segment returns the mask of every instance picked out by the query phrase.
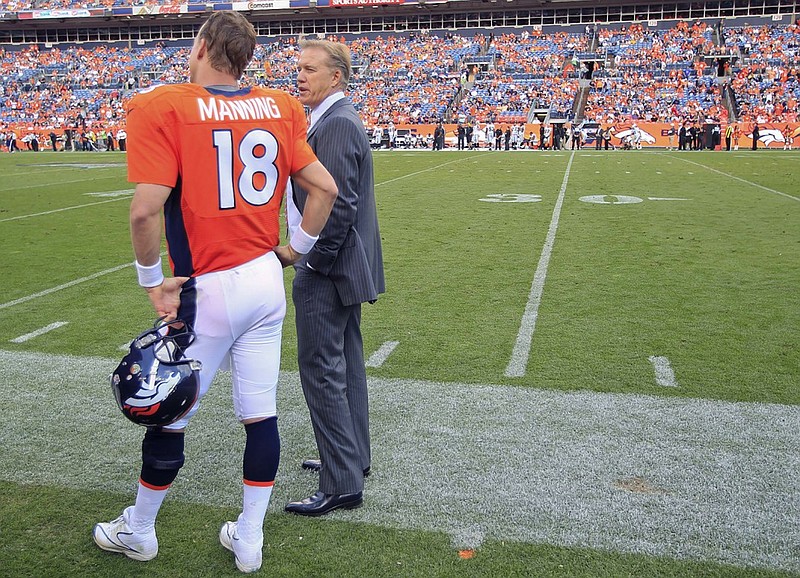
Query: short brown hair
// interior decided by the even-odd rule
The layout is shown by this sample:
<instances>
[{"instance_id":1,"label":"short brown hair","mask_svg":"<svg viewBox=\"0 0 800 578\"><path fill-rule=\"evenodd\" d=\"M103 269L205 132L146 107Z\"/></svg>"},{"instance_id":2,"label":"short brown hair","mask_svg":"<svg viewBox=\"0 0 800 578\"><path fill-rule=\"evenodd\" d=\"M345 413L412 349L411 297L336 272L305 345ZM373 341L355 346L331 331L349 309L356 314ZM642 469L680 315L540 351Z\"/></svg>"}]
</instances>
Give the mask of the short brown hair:
<instances>
[{"instance_id":1,"label":"short brown hair","mask_svg":"<svg viewBox=\"0 0 800 578\"><path fill-rule=\"evenodd\" d=\"M328 64L332 69L341 71L341 80L339 86L342 90L346 89L352 74L352 67L350 50L345 44L326 40L301 40L300 45L301 50L309 48L317 48L326 52L328 57Z\"/></svg>"},{"instance_id":2,"label":"short brown hair","mask_svg":"<svg viewBox=\"0 0 800 578\"><path fill-rule=\"evenodd\" d=\"M256 44L256 32L251 23L240 13L233 11L220 11L212 14L201 27L197 37L206 40L209 64L216 70L232 74L235 78L239 79L252 58Z\"/></svg>"}]
</instances>

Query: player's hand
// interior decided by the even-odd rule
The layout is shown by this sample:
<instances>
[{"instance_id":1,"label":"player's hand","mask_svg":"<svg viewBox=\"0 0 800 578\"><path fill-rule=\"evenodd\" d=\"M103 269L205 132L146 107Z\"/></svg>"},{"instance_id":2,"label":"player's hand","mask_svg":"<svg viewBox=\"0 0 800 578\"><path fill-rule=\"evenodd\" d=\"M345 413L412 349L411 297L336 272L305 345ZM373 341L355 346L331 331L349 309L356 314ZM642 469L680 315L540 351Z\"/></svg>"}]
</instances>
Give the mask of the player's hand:
<instances>
[{"instance_id":1,"label":"player's hand","mask_svg":"<svg viewBox=\"0 0 800 578\"><path fill-rule=\"evenodd\" d=\"M180 302L181 287L190 277L170 277L165 279L161 285L146 289L149 297L157 313L158 317L165 317L164 321L170 321L176 318Z\"/></svg>"},{"instance_id":2,"label":"player's hand","mask_svg":"<svg viewBox=\"0 0 800 578\"><path fill-rule=\"evenodd\" d=\"M281 264L284 268L292 265L301 259L303 255L295 251L288 243L287 245L276 246L273 249Z\"/></svg>"}]
</instances>

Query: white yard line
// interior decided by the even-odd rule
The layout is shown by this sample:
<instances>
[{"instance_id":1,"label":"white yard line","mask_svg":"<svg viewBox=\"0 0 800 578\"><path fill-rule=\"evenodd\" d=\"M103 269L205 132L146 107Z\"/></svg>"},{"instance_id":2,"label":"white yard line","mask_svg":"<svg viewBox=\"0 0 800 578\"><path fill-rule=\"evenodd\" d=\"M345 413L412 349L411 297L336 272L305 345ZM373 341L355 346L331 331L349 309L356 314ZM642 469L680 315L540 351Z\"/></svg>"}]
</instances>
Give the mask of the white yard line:
<instances>
[{"instance_id":1,"label":"white yard line","mask_svg":"<svg viewBox=\"0 0 800 578\"><path fill-rule=\"evenodd\" d=\"M670 155L670 157L701 167L716 173L766 191L775 194L800 202L800 198L759 184L708 166L691 160L678 155Z\"/></svg>"},{"instance_id":2,"label":"white yard line","mask_svg":"<svg viewBox=\"0 0 800 578\"><path fill-rule=\"evenodd\" d=\"M34 331L10 340L11 342L16 343L24 343L34 338L47 333L53 330L68 324L68 322L61 321L55 322Z\"/></svg>"},{"instance_id":3,"label":"white yard line","mask_svg":"<svg viewBox=\"0 0 800 578\"><path fill-rule=\"evenodd\" d=\"M545 242L534 277L516 341L513 349L511 358L505 372L505 377L524 377L529 357L533 334L534 333L550 258L552 251L558 226L561 210L573 160L575 155L574 150L570 156L548 230Z\"/></svg>"},{"instance_id":4,"label":"white yard line","mask_svg":"<svg viewBox=\"0 0 800 578\"><path fill-rule=\"evenodd\" d=\"M73 280L58 286L54 287L23 297L16 299L12 301L0 304L0 310L27 302L31 300L51 294L56 292L79 284L88 281L119 271L128 267L132 267L135 262L130 262L95 273L88 276ZM167 254L165 250L160 253L162 257Z\"/></svg>"},{"instance_id":5,"label":"white yard line","mask_svg":"<svg viewBox=\"0 0 800 578\"><path fill-rule=\"evenodd\" d=\"M669 387L678 387L678 384L675 375L668 358L663 356L651 356L647 358L654 367L656 383L660 386Z\"/></svg>"},{"instance_id":6,"label":"white yard line","mask_svg":"<svg viewBox=\"0 0 800 578\"><path fill-rule=\"evenodd\" d=\"M381 345L381 347L372 354L365 364L368 367L381 367L388 357L394 350L399 345L399 341L387 341Z\"/></svg>"},{"instance_id":7,"label":"white yard line","mask_svg":"<svg viewBox=\"0 0 800 578\"><path fill-rule=\"evenodd\" d=\"M3 309L24 303L34 299L48 295L56 292L102 276L116 272L125 268L133 266L133 262L131 262L101 271L88 276L71 281L58 286L43 290L43 291L20 298L4 303L0 304L0 309Z\"/></svg>"},{"instance_id":8,"label":"white yard line","mask_svg":"<svg viewBox=\"0 0 800 578\"><path fill-rule=\"evenodd\" d=\"M88 180L97 181L95 180L112 179L110 178L118 179L119 177L115 175L108 175L110 176L93 177L90 179L86 178L64 181L60 181L53 183L42 183L23 186L16 186L5 188L0 188L0 192L13 191L25 189L39 188L56 187L66 184L82 182L86 182ZM104 168L99 170L105 170Z\"/></svg>"},{"instance_id":9,"label":"white yard line","mask_svg":"<svg viewBox=\"0 0 800 578\"><path fill-rule=\"evenodd\" d=\"M128 200L132 197L130 196L116 198L100 201L74 206L65 207L33 214L24 215L2 219L0 219L0 222L4 222L24 219L57 213L77 209L123 200Z\"/></svg>"},{"instance_id":10,"label":"white yard line","mask_svg":"<svg viewBox=\"0 0 800 578\"><path fill-rule=\"evenodd\" d=\"M455 163L473 159L488 155L494 153L485 153L478 155L473 155L456 159L418 171L404 175L385 181L375 184L375 188L381 186L421 174L439 169L440 168Z\"/></svg>"}]
</instances>

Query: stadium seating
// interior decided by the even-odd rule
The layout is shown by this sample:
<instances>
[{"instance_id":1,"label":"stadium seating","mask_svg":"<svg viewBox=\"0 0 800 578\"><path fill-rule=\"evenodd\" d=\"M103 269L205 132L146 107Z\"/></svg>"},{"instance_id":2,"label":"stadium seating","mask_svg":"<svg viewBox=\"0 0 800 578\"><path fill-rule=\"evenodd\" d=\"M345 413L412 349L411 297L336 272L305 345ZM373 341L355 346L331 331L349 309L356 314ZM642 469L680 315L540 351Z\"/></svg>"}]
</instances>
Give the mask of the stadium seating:
<instances>
[{"instance_id":1,"label":"stadium seating","mask_svg":"<svg viewBox=\"0 0 800 578\"><path fill-rule=\"evenodd\" d=\"M669 28L650 29L639 24L598 29L595 37L580 33L530 31L494 33L401 33L349 38L355 72L349 91L367 126L394 124L426 124L463 118L512 124L529 121L533 111L545 111L550 119L571 118L574 114L602 122L638 120L660 122L706 117L724 120L728 117L729 95L740 120L796 122L800 85L796 69L800 58L800 30L797 25L732 28L715 37L712 27L702 23L678 22ZM92 48L66 45L46 49L33 45L16 50L0 49L0 123L7 125L27 124L34 130L79 126L98 127L114 126L123 120L125 101L134 90L156 83L186 82L188 46L162 43L133 47L109 44ZM298 46L295 37L269 39L258 46L244 82L293 91ZM598 66L589 74L579 69L578 62L596 59ZM575 111L582 88L588 85L588 98L583 110ZM725 63L725 76L718 77L720 61Z\"/></svg>"}]
</instances>

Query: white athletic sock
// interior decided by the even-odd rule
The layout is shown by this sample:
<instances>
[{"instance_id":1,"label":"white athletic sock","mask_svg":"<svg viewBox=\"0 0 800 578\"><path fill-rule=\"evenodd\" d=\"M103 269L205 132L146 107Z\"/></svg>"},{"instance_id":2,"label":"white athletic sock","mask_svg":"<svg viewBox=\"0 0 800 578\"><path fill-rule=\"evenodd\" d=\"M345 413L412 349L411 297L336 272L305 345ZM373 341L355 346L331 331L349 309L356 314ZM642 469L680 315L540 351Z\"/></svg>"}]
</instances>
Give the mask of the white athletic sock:
<instances>
[{"instance_id":1,"label":"white athletic sock","mask_svg":"<svg viewBox=\"0 0 800 578\"><path fill-rule=\"evenodd\" d=\"M238 519L238 534L240 538L250 543L255 543L262 539L263 535L263 523L272 493L273 485L252 485L244 482L243 487L243 510Z\"/></svg>"},{"instance_id":2,"label":"white athletic sock","mask_svg":"<svg viewBox=\"0 0 800 578\"><path fill-rule=\"evenodd\" d=\"M154 527L156 517L168 491L168 487L163 489L153 489L144 485L139 481L136 502L129 521L132 530L136 532L141 532L148 531Z\"/></svg>"}]
</instances>

